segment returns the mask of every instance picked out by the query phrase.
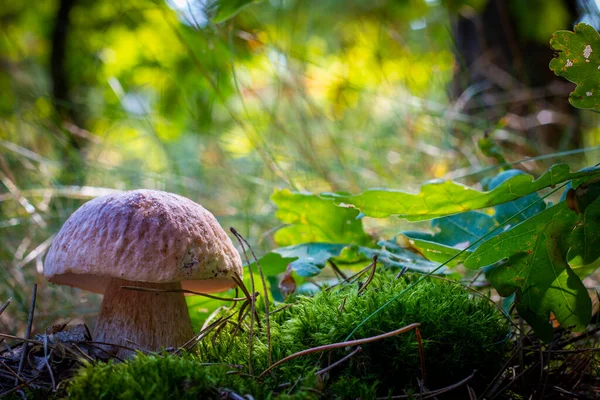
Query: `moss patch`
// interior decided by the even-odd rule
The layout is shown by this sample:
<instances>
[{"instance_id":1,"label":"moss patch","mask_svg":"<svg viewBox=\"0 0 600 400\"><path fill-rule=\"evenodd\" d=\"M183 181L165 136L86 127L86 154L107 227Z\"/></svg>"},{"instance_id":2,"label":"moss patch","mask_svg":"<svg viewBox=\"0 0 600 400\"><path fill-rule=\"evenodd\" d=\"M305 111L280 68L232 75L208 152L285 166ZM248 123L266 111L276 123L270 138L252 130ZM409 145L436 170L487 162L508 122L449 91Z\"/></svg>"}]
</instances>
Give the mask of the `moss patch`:
<instances>
[{"instance_id":1,"label":"moss patch","mask_svg":"<svg viewBox=\"0 0 600 400\"><path fill-rule=\"evenodd\" d=\"M79 372L68 389L72 398L218 398L224 389L240 394L251 394L256 398L317 398L369 398L415 391L422 376L417 340L414 331L360 346L362 351L328 373L317 377L315 372L342 358L354 349L340 349L312 354L291 360L276 368L261 381L245 375L249 359L247 319L234 336L233 326L229 325L205 337L199 344L196 352L182 356L139 356L127 363L90 365ZM419 322L425 356L426 386L431 390L458 382L477 370L475 378L468 383L472 387L483 386L492 379L504 362L508 348L508 324L494 306L454 283L432 278L418 284L361 327L353 338L376 336L415 322ZM304 349L343 341L356 325L416 279L413 275L397 278L386 272L377 274L367 289L360 294L356 285L320 292L311 297L301 297L290 307L271 316L272 357L274 361ZM264 322L261 330L255 331L252 361L255 376L269 366ZM243 365L242 372L222 364ZM208 366L204 363L220 363Z\"/></svg>"}]
</instances>

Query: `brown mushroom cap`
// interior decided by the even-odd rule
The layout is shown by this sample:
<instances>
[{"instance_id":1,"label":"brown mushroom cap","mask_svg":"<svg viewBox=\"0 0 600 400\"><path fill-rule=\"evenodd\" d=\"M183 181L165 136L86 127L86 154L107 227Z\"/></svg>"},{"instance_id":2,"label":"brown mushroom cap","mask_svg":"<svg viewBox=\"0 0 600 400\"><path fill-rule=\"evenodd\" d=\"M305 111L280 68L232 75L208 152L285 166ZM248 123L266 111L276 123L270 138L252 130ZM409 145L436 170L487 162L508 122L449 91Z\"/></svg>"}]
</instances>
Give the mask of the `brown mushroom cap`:
<instances>
[{"instance_id":1,"label":"brown mushroom cap","mask_svg":"<svg viewBox=\"0 0 600 400\"><path fill-rule=\"evenodd\" d=\"M181 282L184 289L202 292L222 291L234 286L232 275L242 276L242 265L240 257L228 236L211 213L196 203L184 197L165 192L152 190L136 190L99 197L86 203L70 216L54 240L45 260L44 274L49 281L81 288L103 294L110 279L117 278L132 281L162 283Z\"/></svg>"}]
</instances>

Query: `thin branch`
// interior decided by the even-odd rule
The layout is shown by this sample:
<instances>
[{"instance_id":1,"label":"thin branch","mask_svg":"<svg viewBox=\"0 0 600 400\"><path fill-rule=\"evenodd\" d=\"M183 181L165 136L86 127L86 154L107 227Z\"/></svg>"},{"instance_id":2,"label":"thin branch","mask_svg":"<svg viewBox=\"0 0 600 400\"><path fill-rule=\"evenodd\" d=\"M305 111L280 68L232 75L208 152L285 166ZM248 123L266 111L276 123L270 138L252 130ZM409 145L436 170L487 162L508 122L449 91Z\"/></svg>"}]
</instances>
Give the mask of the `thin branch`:
<instances>
[{"instance_id":1,"label":"thin branch","mask_svg":"<svg viewBox=\"0 0 600 400\"><path fill-rule=\"evenodd\" d=\"M248 369L249 375L253 375L253 365L252 361L253 357L253 345L254 325L256 317L256 296L250 296L249 298L251 309L250 325L249 334L249 345L248 343L249 350ZM235 235L239 242L241 246L246 259L249 271L252 294L255 292L255 286L253 274L252 269L247 256L243 241L236 235L237 231L230 227L231 232ZM243 281L238 278L242 285L243 287ZM246 290L246 295L250 294Z\"/></svg>"},{"instance_id":2,"label":"thin branch","mask_svg":"<svg viewBox=\"0 0 600 400\"><path fill-rule=\"evenodd\" d=\"M336 274L337 274L342 277L343 280L347 280L348 279L347 277L335 263L330 259L329 258L328 262Z\"/></svg>"},{"instance_id":3,"label":"thin branch","mask_svg":"<svg viewBox=\"0 0 600 400\"><path fill-rule=\"evenodd\" d=\"M34 284L33 289L27 325L25 339L29 339L31 337L31 333L35 307L37 291L37 284ZM23 348L21 357L18 368L17 374L20 375L28 352L29 346L27 342L23 344ZM18 382L18 379L15 380L15 386Z\"/></svg>"},{"instance_id":4,"label":"thin branch","mask_svg":"<svg viewBox=\"0 0 600 400\"><path fill-rule=\"evenodd\" d=\"M0 398L1 398L17 391L26 387L41 376L43 372L40 372L32 378L27 381L4 392L0 393Z\"/></svg>"},{"instance_id":5,"label":"thin branch","mask_svg":"<svg viewBox=\"0 0 600 400\"><path fill-rule=\"evenodd\" d=\"M322 369L316 372L315 375L321 375L327 372L348 360L356 354L360 352L362 352L362 347L358 346L356 349L349 354L325 368Z\"/></svg>"},{"instance_id":6,"label":"thin branch","mask_svg":"<svg viewBox=\"0 0 600 400\"><path fill-rule=\"evenodd\" d=\"M377 265L378 256L374 254L372 261L371 266L371 271L369 276L365 282L360 288L358 291L357 296L360 296L366 289L372 280L374 276L376 271Z\"/></svg>"},{"instance_id":7,"label":"thin branch","mask_svg":"<svg viewBox=\"0 0 600 400\"><path fill-rule=\"evenodd\" d=\"M2 314L11 302L12 301L12 297L10 297L0 308L0 315L2 315Z\"/></svg>"},{"instance_id":8,"label":"thin branch","mask_svg":"<svg viewBox=\"0 0 600 400\"><path fill-rule=\"evenodd\" d=\"M55 391L56 389L56 383L52 369L48 361L54 350L49 351L48 353L48 335L44 335L44 362L48 370L51 379L52 385L52 390Z\"/></svg>"},{"instance_id":9,"label":"thin branch","mask_svg":"<svg viewBox=\"0 0 600 400\"><path fill-rule=\"evenodd\" d=\"M171 290L153 288L149 288L133 286L122 286L119 288L123 289L144 292L159 292L172 293L170 292L184 293L196 295L222 301L229 301L234 302L238 301L245 300L245 298L227 298L213 295L205 293L197 292L185 289L169 289Z\"/></svg>"},{"instance_id":10,"label":"thin branch","mask_svg":"<svg viewBox=\"0 0 600 400\"><path fill-rule=\"evenodd\" d=\"M473 378L477 371L478 370L474 370L471 375L460 381L456 383L446 387L418 395L414 394L408 395L402 395L386 397L380 397L376 400L399 399L407 399L411 398L422 399L428 399L455 389L463 385Z\"/></svg>"},{"instance_id":11,"label":"thin branch","mask_svg":"<svg viewBox=\"0 0 600 400\"><path fill-rule=\"evenodd\" d=\"M426 384L426 374L425 363L424 352L421 334L419 329L417 328L416 327L415 332L418 345L419 354L421 367L422 377L423 384Z\"/></svg>"},{"instance_id":12,"label":"thin branch","mask_svg":"<svg viewBox=\"0 0 600 400\"><path fill-rule=\"evenodd\" d=\"M270 366L272 363L271 338L270 326L269 303L268 286L267 288L265 277L259 262L252 248L248 242L235 228L231 227L232 232L240 242L242 241L246 244L252 255L254 259L261 278L261 280L263 287L265 299L265 315L266 333L268 352L268 362ZM250 265L246 251L242 245L242 247L244 250L244 254L248 265Z\"/></svg>"},{"instance_id":13,"label":"thin branch","mask_svg":"<svg viewBox=\"0 0 600 400\"><path fill-rule=\"evenodd\" d=\"M5 367L7 371L9 371L11 375L12 375L20 381L23 382L23 379L8 365L4 362L5 361L0 360L0 363Z\"/></svg>"},{"instance_id":14,"label":"thin branch","mask_svg":"<svg viewBox=\"0 0 600 400\"><path fill-rule=\"evenodd\" d=\"M359 345L376 341L391 337L417 328L421 323L413 323L402 328L379 335L360 339L335 343L316 347L304 350L283 358L272 365L261 373L258 378L260 379L273 369L278 366L292 359L302 356L318 352L330 350L343 347Z\"/></svg>"},{"instance_id":15,"label":"thin branch","mask_svg":"<svg viewBox=\"0 0 600 400\"><path fill-rule=\"evenodd\" d=\"M367 271L371 268L372 263L369 263L369 264L359 271L343 280L333 285L326 288L325 291L328 291L342 284L350 282L350 283L359 278Z\"/></svg>"}]
</instances>

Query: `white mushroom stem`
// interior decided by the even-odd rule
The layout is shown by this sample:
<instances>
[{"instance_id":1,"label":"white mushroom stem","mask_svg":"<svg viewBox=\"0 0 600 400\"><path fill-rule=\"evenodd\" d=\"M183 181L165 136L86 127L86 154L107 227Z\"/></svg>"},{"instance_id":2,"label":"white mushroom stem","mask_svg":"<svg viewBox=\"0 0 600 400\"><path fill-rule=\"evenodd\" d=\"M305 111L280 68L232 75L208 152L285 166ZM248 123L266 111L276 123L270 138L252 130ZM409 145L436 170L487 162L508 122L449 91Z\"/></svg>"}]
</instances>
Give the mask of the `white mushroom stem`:
<instances>
[{"instance_id":1,"label":"white mushroom stem","mask_svg":"<svg viewBox=\"0 0 600 400\"><path fill-rule=\"evenodd\" d=\"M185 300L184 294L180 292L150 292L121 289L122 286L134 286L146 288L165 290L181 289L180 282L161 284L130 281L119 279L111 279L105 291L100 313L94 332L94 340L128 347L134 349L138 348L142 350L158 351L164 348L181 346L194 335ZM113 350L119 358L129 358L133 352L115 346Z\"/></svg>"}]
</instances>

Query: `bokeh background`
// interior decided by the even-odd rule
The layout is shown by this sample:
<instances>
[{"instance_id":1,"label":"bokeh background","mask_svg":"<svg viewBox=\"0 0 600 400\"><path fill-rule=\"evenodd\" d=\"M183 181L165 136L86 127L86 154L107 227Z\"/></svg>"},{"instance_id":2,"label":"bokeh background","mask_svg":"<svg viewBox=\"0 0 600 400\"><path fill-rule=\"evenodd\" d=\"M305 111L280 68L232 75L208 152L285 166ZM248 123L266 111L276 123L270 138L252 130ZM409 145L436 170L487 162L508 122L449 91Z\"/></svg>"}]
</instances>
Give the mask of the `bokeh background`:
<instances>
[{"instance_id":1,"label":"bokeh background","mask_svg":"<svg viewBox=\"0 0 600 400\"><path fill-rule=\"evenodd\" d=\"M42 277L43 258L55 234L68 216L86 200L115 190L153 188L183 194L210 209L225 227L233 226L250 241L259 255L276 246L271 237L280 226L269 198L275 187L309 192L340 191L358 192L375 186L416 190L424 180L448 178L475 185L488 172L493 173L500 159L483 153L476 143L483 138L499 148L508 163L535 157L516 166L536 175L555 162L567 162L576 169L599 161L600 130L594 113L576 111L566 100L574 85L555 77L547 67L552 55L548 42L554 30L569 29L580 20L598 27L598 5L592 0L356 0L350 1L248 0L134 0L119 2L104 0L43 0L31 2L0 0L0 304L12 297L10 308L0 316L0 332L23 334L33 283L40 284L34 331L62 319L76 317L91 322L98 311L99 297L74 289L47 285ZM365 221L373 236L392 236L401 221Z\"/></svg>"}]
</instances>

